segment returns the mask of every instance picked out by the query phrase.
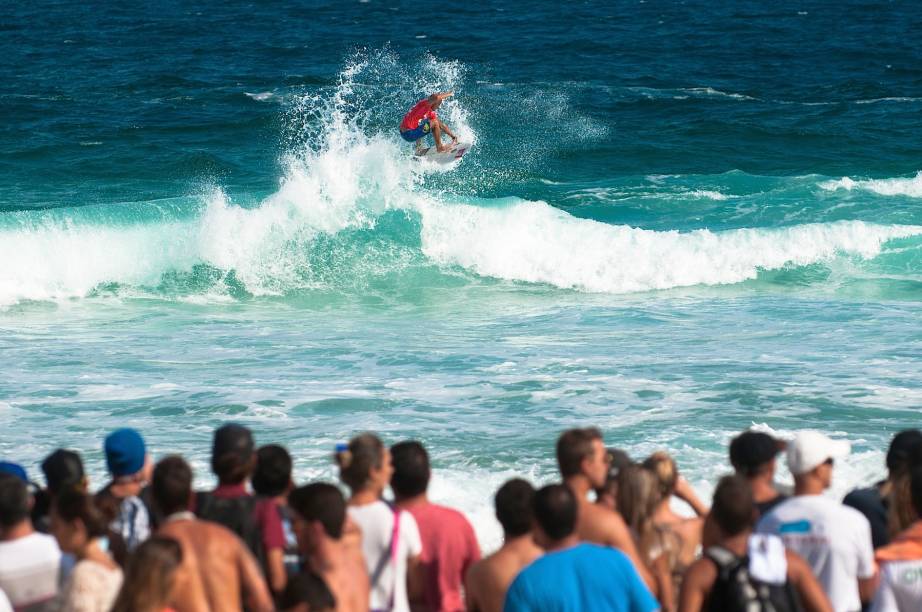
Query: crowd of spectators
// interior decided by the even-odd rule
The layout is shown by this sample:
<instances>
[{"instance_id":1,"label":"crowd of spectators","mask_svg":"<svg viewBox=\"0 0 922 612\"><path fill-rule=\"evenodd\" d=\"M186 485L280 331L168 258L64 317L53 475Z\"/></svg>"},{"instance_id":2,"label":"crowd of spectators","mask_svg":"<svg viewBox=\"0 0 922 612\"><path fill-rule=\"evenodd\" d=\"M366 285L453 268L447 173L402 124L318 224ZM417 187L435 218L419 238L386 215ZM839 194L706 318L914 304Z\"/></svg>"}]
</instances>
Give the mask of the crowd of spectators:
<instances>
[{"instance_id":1,"label":"crowd of spectators","mask_svg":"<svg viewBox=\"0 0 922 612\"><path fill-rule=\"evenodd\" d=\"M214 490L195 490L192 468L180 455L165 456L154 465L141 434L127 427L108 434L103 445L110 482L93 494L79 453L56 449L41 464L46 486L34 485L21 465L0 461L0 611L177 612L290 610L295 611L637 611L922 611L922 431L906 430L894 436L886 457L887 478L849 493L841 502L828 494L837 461L849 454L849 443L807 430L784 442L761 431L745 431L730 442L728 475L719 478L710 505L700 500L667 452L657 452L636 462L622 450L606 447L600 430L588 428L565 430L556 441L559 480L537 489L520 477L502 484L494 498L495 514L504 532L502 547L483 558L472 526L461 512L432 502L427 493L432 472L428 452L418 441L401 441L388 448L374 433L362 433L334 450L342 487L326 481L295 485L291 455L279 445L256 446L250 429L231 422L214 431L210 466L218 482ZM794 486L787 490L775 483L776 460L784 452Z\"/></svg>"}]
</instances>

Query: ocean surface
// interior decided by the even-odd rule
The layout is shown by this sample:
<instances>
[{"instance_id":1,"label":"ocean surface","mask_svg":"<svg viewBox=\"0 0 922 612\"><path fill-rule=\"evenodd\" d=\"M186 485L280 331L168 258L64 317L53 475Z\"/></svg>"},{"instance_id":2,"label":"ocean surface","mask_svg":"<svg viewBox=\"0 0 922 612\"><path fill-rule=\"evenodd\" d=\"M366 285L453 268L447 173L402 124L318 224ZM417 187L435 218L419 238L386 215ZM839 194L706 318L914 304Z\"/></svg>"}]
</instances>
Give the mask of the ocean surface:
<instances>
[{"instance_id":1,"label":"ocean surface","mask_svg":"<svg viewBox=\"0 0 922 612\"><path fill-rule=\"evenodd\" d=\"M851 440L854 454L836 467L835 494L882 476L885 445L896 430L921 424L922 390L922 19L916 3L844 0L813 2L698 1L417 3L391 0L266 3L161 1L152 3L20 2L4 5L0 44L0 458L24 462L37 481L41 458L59 445L82 451L95 485L103 485L102 437L125 424L142 430L155 457L179 451L192 460L204 488L211 431L228 419L250 425L260 443L283 442L295 455L298 480L335 477L330 458L335 444L362 430L377 430L389 444L412 436L427 443L434 460L433 497L468 513L486 549L500 541L490 502L497 486L514 474L545 482L554 477L553 441L563 428L593 424L636 457L667 448L703 496L727 468L726 445L731 435L753 424L781 434L814 427ZM474 149L448 169L417 163L395 129L403 113L424 94L450 88L457 93L439 113Z\"/></svg>"}]
</instances>

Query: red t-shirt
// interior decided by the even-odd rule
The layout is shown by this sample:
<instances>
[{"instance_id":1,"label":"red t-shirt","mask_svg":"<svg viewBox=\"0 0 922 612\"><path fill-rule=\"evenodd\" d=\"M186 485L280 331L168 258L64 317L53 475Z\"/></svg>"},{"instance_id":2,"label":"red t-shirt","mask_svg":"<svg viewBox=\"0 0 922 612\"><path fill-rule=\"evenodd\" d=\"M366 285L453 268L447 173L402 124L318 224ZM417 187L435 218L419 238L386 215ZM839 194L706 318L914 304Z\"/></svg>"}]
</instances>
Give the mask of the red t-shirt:
<instances>
[{"instance_id":1,"label":"red t-shirt","mask_svg":"<svg viewBox=\"0 0 922 612\"><path fill-rule=\"evenodd\" d=\"M481 558L480 549L472 526L460 512L449 508L428 503L423 503L406 508L417 522L423 545L421 561L426 570L425 601L429 610L441 612L463 612L465 608L462 593L463 579L469 567Z\"/></svg>"},{"instance_id":2,"label":"red t-shirt","mask_svg":"<svg viewBox=\"0 0 922 612\"><path fill-rule=\"evenodd\" d=\"M419 125L420 121L425 118L434 119L437 117L436 112L432 109L428 99L423 99L417 103L413 107L404 117L400 125L401 131L416 129Z\"/></svg>"},{"instance_id":3,"label":"red t-shirt","mask_svg":"<svg viewBox=\"0 0 922 612\"><path fill-rule=\"evenodd\" d=\"M268 551L272 549L284 549L286 542L280 515L273 500L269 499L259 499L256 504L254 510L254 519L260 529L264 550ZM221 485L212 492L213 497L229 499L249 496L243 484L238 485Z\"/></svg>"}]
</instances>

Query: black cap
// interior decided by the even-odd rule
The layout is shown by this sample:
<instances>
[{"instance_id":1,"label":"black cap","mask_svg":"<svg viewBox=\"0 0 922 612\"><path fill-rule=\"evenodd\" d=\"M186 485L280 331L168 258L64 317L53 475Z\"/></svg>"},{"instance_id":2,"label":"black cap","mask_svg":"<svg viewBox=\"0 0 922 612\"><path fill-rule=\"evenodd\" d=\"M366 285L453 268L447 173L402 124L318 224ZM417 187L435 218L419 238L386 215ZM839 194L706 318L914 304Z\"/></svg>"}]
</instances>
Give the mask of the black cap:
<instances>
[{"instance_id":1,"label":"black cap","mask_svg":"<svg viewBox=\"0 0 922 612\"><path fill-rule=\"evenodd\" d=\"M251 431L248 428L238 424L232 423L223 426L217 429L214 434L212 450L212 460L228 455L232 454L241 459L247 460L253 454L255 445Z\"/></svg>"},{"instance_id":2,"label":"black cap","mask_svg":"<svg viewBox=\"0 0 922 612\"><path fill-rule=\"evenodd\" d=\"M897 433L892 440L887 453L886 460L887 467L890 472L896 474L907 470L912 459L912 452L913 447L922 443L922 432L916 429L908 429Z\"/></svg>"},{"instance_id":3,"label":"black cap","mask_svg":"<svg viewBox=\"0 0 922 612\"><path fill-rule=\"evenodd\" d=\"M58 449L45 458L40 466L45 476L48 488L52 493L56 494L66 488L75 487L83 481L85 475L81 457L77 452L62 449Z\"/></svg>"},{"instance_id":4,"label":"black cap","mask_svg":"<svg viewBox=\"0 0 922 612\"><path fill-rule=\"evenodd\" d=\"M762 432L754 431L745 431L731 441L729 449L730 462L737 471L746 475L753 475L762 466L774 459L778 453L786 449L786 443Z\"/></svg>"}]
</instances>

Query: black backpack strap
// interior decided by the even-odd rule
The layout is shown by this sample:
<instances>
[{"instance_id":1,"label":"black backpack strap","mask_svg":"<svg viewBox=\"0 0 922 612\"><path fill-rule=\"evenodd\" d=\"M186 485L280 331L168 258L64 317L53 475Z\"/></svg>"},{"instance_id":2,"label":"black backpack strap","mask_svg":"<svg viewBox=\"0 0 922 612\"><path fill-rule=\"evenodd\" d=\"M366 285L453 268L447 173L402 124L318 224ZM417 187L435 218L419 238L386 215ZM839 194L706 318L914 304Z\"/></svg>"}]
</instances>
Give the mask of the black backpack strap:
<instances>
[{"instance_id":1,"label":"black backpack strap","mask_svg":"<svg viewBox=\"0 0 922 612\"><path fill-rule=\"evenodd\" d=\"M733 553L725 548L718 546L711 546L704 551L704 555L713 562L717 566L721 579L727 579L732 572L736 569L742 560Z\"/></svg>"}]
</instances>

